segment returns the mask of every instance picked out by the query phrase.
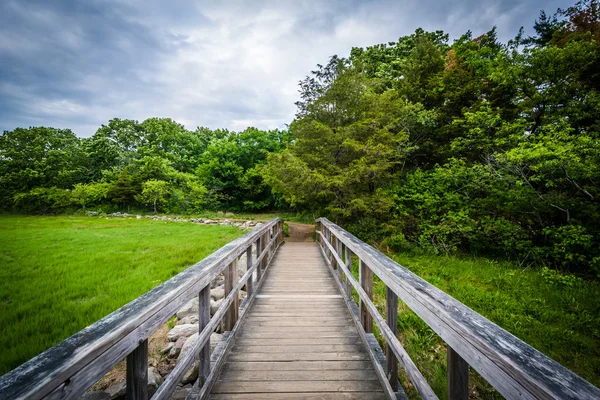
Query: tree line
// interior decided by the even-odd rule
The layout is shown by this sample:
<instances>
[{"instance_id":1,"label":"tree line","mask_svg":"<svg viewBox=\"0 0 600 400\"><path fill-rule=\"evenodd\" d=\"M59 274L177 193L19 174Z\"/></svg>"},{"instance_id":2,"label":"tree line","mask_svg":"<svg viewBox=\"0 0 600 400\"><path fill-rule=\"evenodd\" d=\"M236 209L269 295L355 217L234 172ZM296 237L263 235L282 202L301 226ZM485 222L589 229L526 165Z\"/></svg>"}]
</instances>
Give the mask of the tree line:
<instances>
[{"instance_id":1,"label":"tree line","mask_svg":"<svg viewBox=\"0 0 600 400\"><path fill-rule=\"evenodd\" d=\"M464 252L514 258L524 265L540 263L574 271L600 273L600 9L597 0L585 0L549 16L542 12L534 27L536 35L526 38L522 30L506 44L499 41L495 29L476 37L469 31L452 43L443 31L427 32L421 29L392 43L352 49L349 58L332 57L326 65L321 65L300 83L301 98L296 118L289 128L295 141L283 151L269 156L267 183L290 204L333 217L366 240L384 239L390 247L401 249L416 245L441 253Z\"/></svg>"},{"instance_id":2,"label":"tree line","mask_svg":"<svg viewBox=\"0 0 600 400\"><path fill-rule=\"evenodd\" d=\"M150 118L140 123L134 120L114 119L101 126L91 138L79 138L70 130L44 127L18 128L0 136L0 206L5 210L38 213L64 212L80 208L84 211L91 206L103 210L121 209L129 212L132 208L173 213L188 213L211 209L225 209L235 211L256 211L274 207L276 198L264 181L261 170L268 153L280 151L291 140L288 132L278 130L266 131L250 128L242 132L209 129L200 127L193 131L186 130L184 126L168 118Z\"/></svg>"},{"instance_id":3,"label":"tree line","mask_svg":"<svg viewBox=\"0 0 600 400\"><path fill-rule=\"evenodd\" d=\"M600 274L600 9L597 0L585 0L549 16L542 12L534 25L535 35L526 38L522 30L506 44L499 41L495 28L477 37L469 31L451 43L443 31L428 32L420 29L393 42L352 49L348 58L333 57L301 81L297 115L287 130L262 131L251 127L242 132L199 128L192 132L170 119L151 118L142 122L114 119L101 126L92 138L78 138L69 130L37 127L6 132L0 137L0 208L30 212L52 212L72 208L101 207L138 208L175 213L214 209L252 211L288 208L330 217L364 239L381 241L398 250L416 246L447 254L463 252L513 258L524 265L544 264L567 270Z\"/></svg>"}]
</instances>

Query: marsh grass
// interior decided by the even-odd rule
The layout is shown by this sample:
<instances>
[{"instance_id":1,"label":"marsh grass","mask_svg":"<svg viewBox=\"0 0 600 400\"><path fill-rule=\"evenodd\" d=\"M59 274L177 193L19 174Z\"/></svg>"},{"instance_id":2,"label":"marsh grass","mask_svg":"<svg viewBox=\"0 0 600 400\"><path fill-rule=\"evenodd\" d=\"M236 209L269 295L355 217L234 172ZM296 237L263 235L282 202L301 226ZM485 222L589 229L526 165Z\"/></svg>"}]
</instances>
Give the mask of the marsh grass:
<instances>
[{"instance_id":1,"label":"marsh grass","mask_svg":"<svg viewBox=\"0 0 600 400\"><path fill-rule=\"evenodd\" d=\"M575 284L564 284L571 279L551 279L539 269L522 269L510 262L501 262L483 258L451 257L437 256L417 251L390 255L393 259L430 283L457 299L535 348L595 385L600 387L600 284L595 281L578 280ZM444 342L414 313L403 302L399 301L398 327L400 340L415 363L440 398L446 398L446 348ZM493 399L502 398L486 381L470 368L470 393L473 398ZM374 276L374 302L381 313L385 316L385 285ZM418 398L416 391L401 372L401 380L410 398ZM384 341L375 325L374 332L383 345ZM358 265L354 262L353 273L358 278Z\"/></svg>"},{"instance_id":2,"label":"marsh grass","mask_svg":"<svg viewBox=\"0 0 600 400\"><path fill-rule=\"evenodd\" d=\"M88 217L56 217L0 216L0 376L172 277L242 234L238 228L230 227L161 221Z\"/></svg>"}]
</instances>

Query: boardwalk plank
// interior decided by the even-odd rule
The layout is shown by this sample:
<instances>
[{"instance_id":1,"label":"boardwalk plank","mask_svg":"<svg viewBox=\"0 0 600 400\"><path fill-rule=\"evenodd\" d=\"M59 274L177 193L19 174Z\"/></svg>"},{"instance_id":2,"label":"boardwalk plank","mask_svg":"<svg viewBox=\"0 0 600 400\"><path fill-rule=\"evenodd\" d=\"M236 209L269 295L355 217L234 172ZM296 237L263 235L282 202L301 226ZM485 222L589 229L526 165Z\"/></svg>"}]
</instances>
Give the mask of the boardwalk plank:
<instances>
[{"instance_id":1,"label":"boardwalk plank","mask_svg":"<svg viewBox=\"0 0 600 400\"><path fill-rule=\"evenodd\" d=\"M210 399L262 398L281 399L385 399L382 387L352 318L316 243L287 243L282 246L264 278L265 282L236 335L234 344L225 361L218 379L211 391Z\"/></svg>"}]
</instances>

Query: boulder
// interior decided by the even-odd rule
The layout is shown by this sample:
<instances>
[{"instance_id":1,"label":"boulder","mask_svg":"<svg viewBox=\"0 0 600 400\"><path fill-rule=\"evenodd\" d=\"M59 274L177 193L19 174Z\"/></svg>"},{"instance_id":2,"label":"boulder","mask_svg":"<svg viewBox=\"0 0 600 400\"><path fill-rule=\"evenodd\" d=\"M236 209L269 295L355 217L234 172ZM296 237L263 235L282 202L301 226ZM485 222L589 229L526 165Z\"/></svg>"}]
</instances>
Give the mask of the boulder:
<instances>
[{"instance_id":1,"label":"boulder","mask_svg":"<svg viewBox=\"0 0 600 400\"><path fill-rule=\"evenodd\" d=\"M106 389L106 392L110 395L110 399L113 400L124 400L126 396L126 381L125 380L118 382L114 383Z\"/></svg>"},{"instance_id":2,"label":"boulder","mask_svg":"<svg viewBox=\"0 0 600 400\"><path fill-rule=\"evenodd\" d=\"M225 294L224 287L217 287L213 289L211 289L210 294L212 300L217 301L224 298L225 296Z\"/></svg>"},{"instance_id":3,"label":"boulder","mask_svg":"<svg viewBox=\"0 0 600 400\"><path fill-rule=\"evenodd\" d=\"M167 339L173 342L177 341L181 337L189 337L198 332L199 328L198 324L183 324L181 325L176 325L167 335Z\"/></svg>"},{"instance_id":4,"label":"boulder","mask_svg":"<svg viewBox=\"0 0 600 400\"><path fill-rule=\"evenodd\" d=\"M188 384L184 386L178 386L175 390L171 396L170 400L185 400L191 391L192 389L192 384Z\"/></svg>"},{"instance_id":5,"label":"boulder","mask_svg":"<svg viewBox=\"0 0 600 400\"><path fill-rule=\"evenodd\" d=\"M181 381L182 384L194 383L197 379L199 375L199 363L195 362L191 368L185 373Z\"/></svg>"},{"instance_id":6,"label":"boulder","mask_svg":"<svg viewBox=\"0 0 600 400\"><path fill-rule=\"evenodd\" d=\"M173 347L175 343L171 342L170 342L159 352L162 354L168 354L171 350Z\"/></svg>"},{"instance_id":7,"label":"boulder","mask_svg":"<svg viewBox=\"0 0 600 400\"><path fill-rule=\"evenodd\" d=\"M188 316L193 315L198 315L199 303L199 302L198 298L193 298L176 313L176 315L178 319L182 319Z\"/></svg>"},{"instance_id":8,"label":"boulder","mask_svg":"<svg viewBox=\"0 0 600 400\"><path fill-rule=\"evenodd\" d=\"M211 299L210 311L210 315L212 316L215 314L222 303L223 301L223 299L217 300L219 301L214 301Z\"/></svg>"},{"instance_id":9,"label":"boulder","mask_svg":"<svg viewBox=\"0 0 600 400\"><path fill-rule=\"evenodd\" d=\"M155 367L149 367L148 370L148 397L150 397L156 392L159 387L163 382L163 378L162 377L158 372Z\"/></svg>"},{"instance_id":10,"label":"boulder","mask_svg":"<svg viewBox=\"0 0 600 400\"><path fill-rule=\"evenodd\" d=\"M198 313L195 313L197 314L189 315L177 321L176 325L187 324L191 324L198 323L199 317L198 318Z\"/></svg>"},{"instance_id":11,"label":"boulder","mask_svg":"<svg viewBox=\"0 0 600 400\"><path fill-rule=\"evenodd\" d=\"M170 350L168 354L168 358L177 358L179 355L183 346L187 340L188 338L184 336L181 336L174 344Z\"/></svg>"}]
</instances>

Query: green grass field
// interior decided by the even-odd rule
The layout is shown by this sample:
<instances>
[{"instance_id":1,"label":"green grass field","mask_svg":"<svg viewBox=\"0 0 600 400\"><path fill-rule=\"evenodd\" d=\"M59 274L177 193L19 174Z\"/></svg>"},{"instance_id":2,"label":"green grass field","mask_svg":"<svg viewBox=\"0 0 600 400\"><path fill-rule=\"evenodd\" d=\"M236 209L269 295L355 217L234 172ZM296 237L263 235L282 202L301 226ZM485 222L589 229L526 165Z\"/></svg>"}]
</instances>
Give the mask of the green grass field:
<instances>
[{"instance_id":1,"label":"green grass field","mask_svg":"<svg viewBox=\"0 0 600 400\"><path fill-rule=\"evenodd\" d=\"M522 269L509 262L500 262L483 258L468 258L436 256L419 252L391 255L395 260L429 282L457 299L545 354L597 386L600 386L600 286L599 282L577 281L570 284L554 277L544 277L540 270ZM441 398L446 398L446 349L442 340L415 314L401 301L398 322L400 340L436 393ZM502 398L479 376L471 370L471 394L477 398ZM385 285L375 278L374 299L383 316L385 308ZM418 398L414 389L407 385L408 393L411 398ZM357 266L354 273L358 275Z\"/></svg>"},{"instance_id":2,"label":"green grass field","mask_svg":"<svg viewBox=\"0 0 600 400\"><path fill-rule=\"evenodd\" d=\"M56 217L0 216L0 376L8 371L94 322L175 275L237 237L244 233L236 227L206 226L188 223L127 219L108 219L93 217Z\"/></svg>"}]
</instances>

